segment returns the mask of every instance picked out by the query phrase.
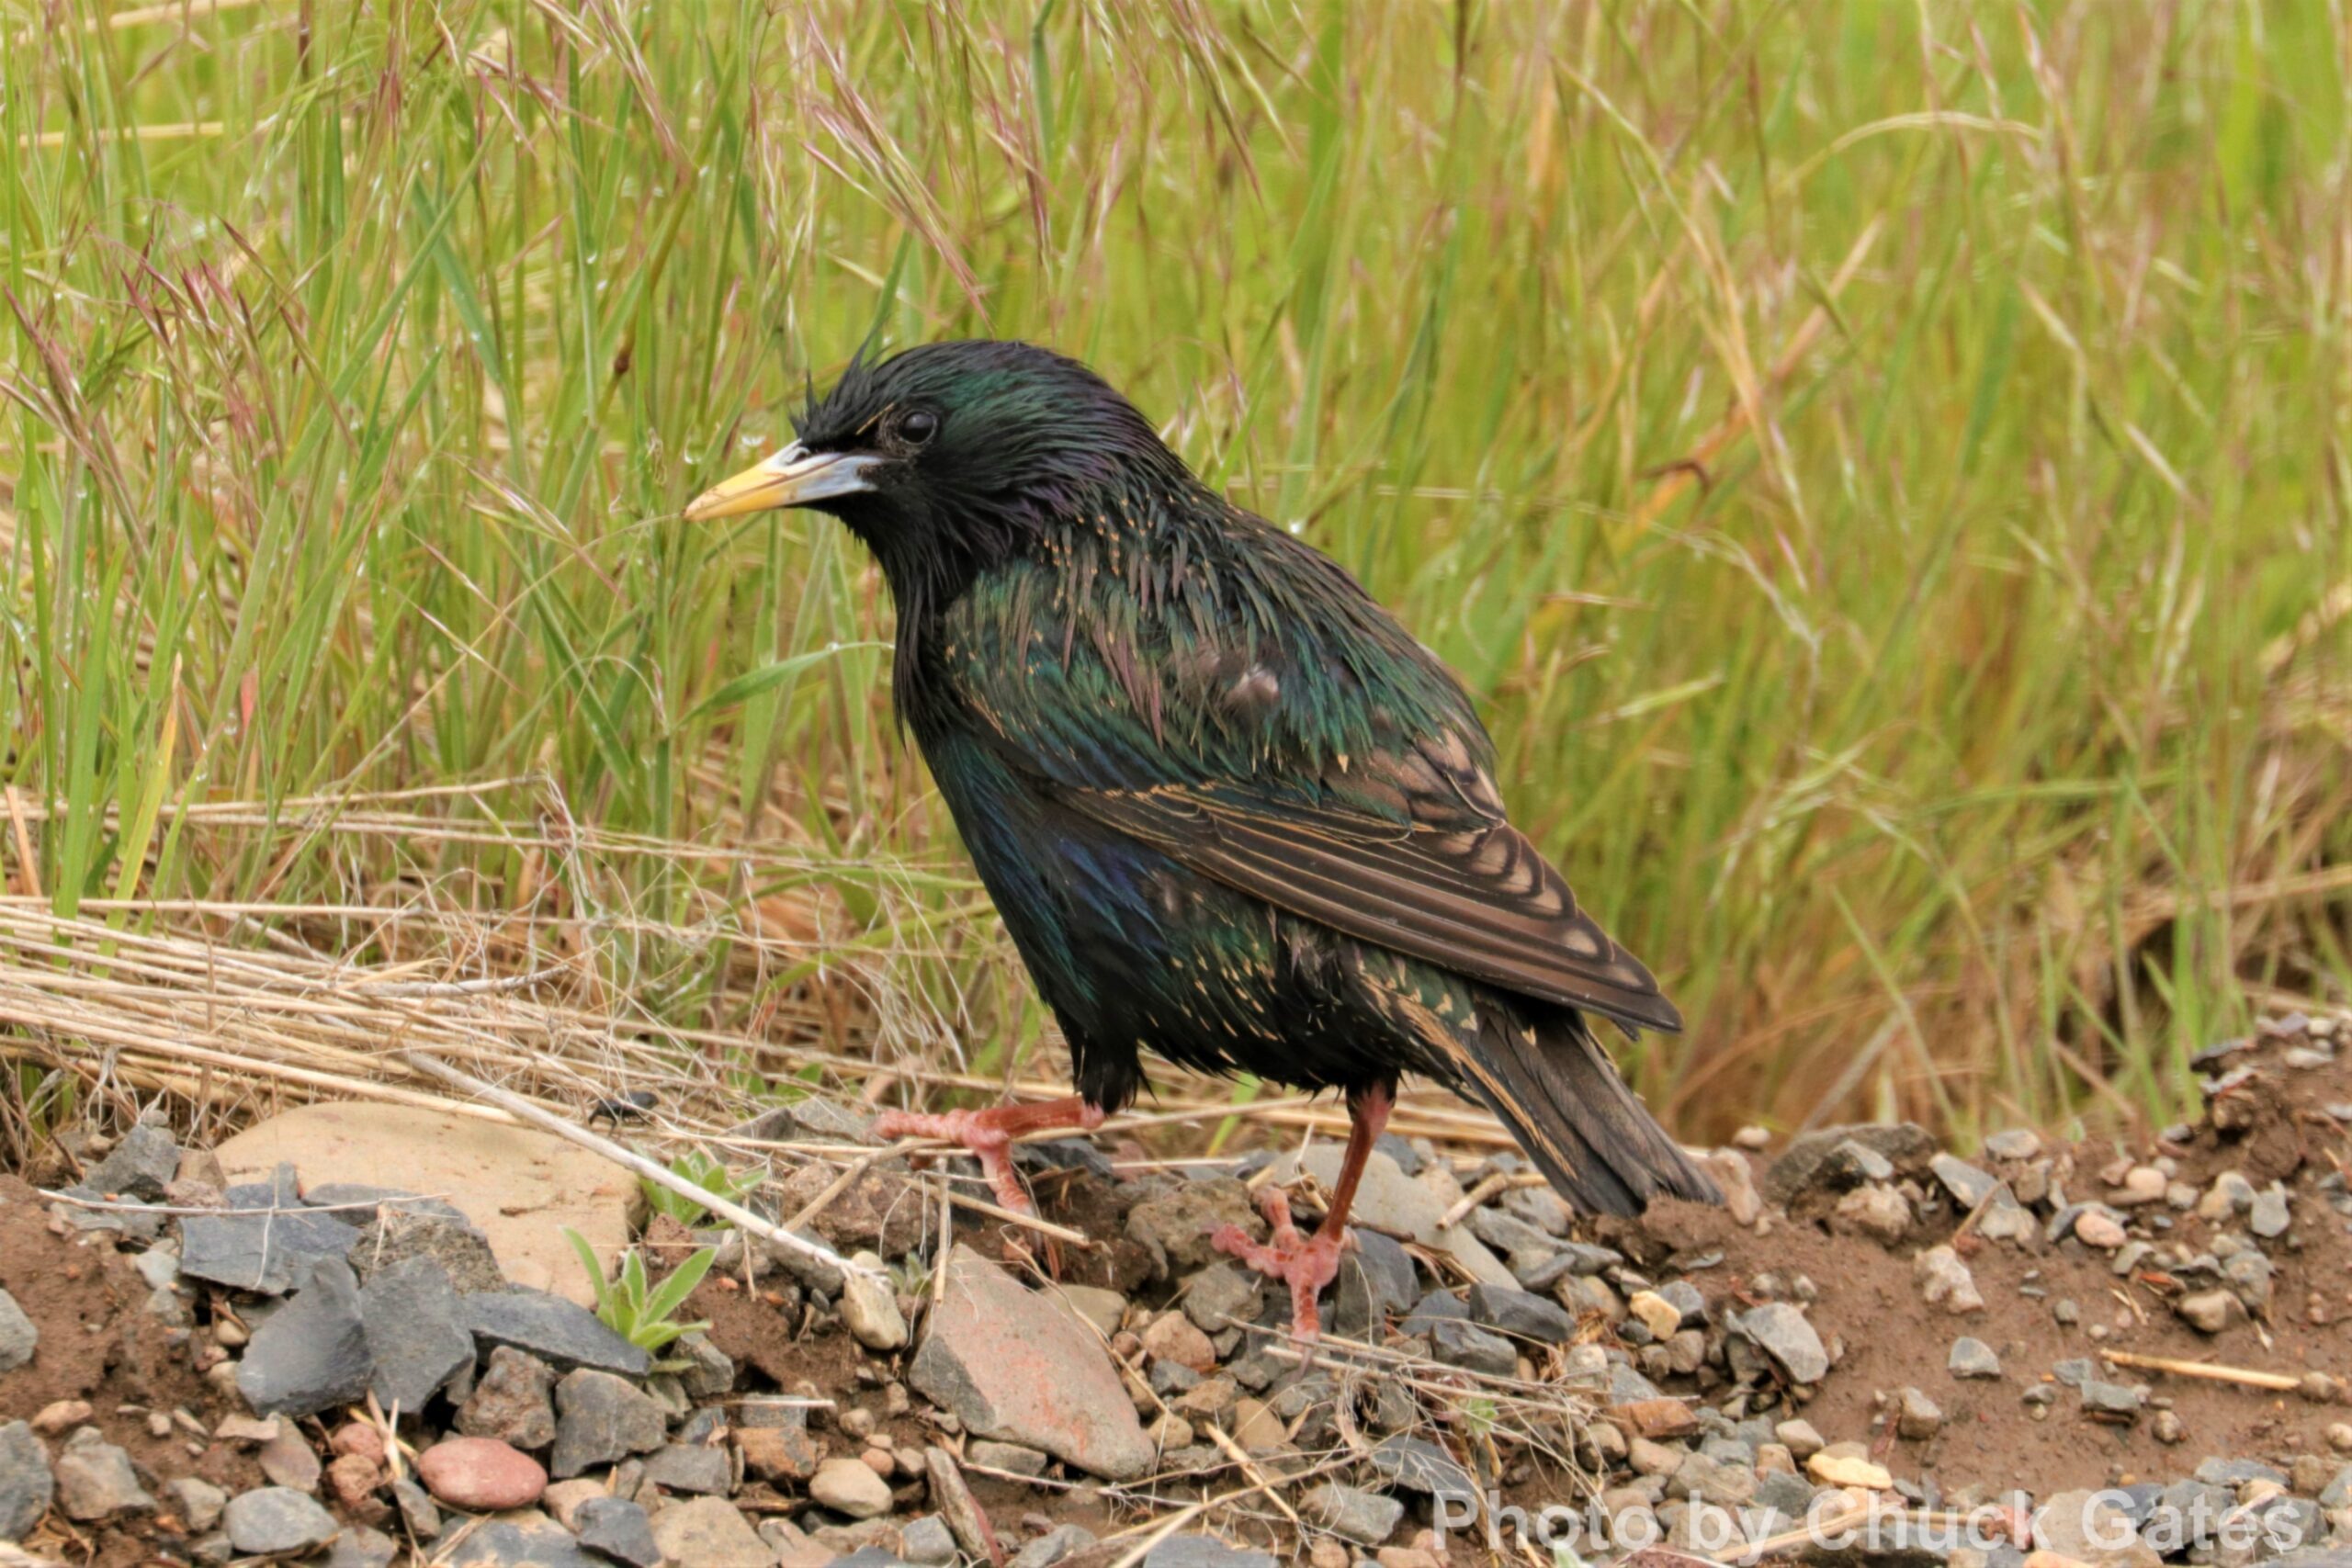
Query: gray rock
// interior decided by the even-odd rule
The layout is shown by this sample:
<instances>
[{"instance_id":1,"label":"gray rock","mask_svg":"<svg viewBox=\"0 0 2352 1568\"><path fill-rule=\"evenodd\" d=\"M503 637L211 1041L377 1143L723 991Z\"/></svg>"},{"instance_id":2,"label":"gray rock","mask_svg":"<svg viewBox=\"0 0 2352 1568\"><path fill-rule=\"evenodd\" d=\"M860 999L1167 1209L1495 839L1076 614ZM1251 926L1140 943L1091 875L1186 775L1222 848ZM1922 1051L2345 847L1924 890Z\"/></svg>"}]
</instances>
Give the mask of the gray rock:
<instances>
[{"instance_id":1,"label":"gray rock","mask_svg":"<svg viewBox=\"0 0 2352 1568\"><path fill-rule=\"evenodd\" d=\"M391 1481L390 1487L399 1515L405 1529L421 1540L430 1540L441 1533L442 1520L438 1507L424 1486L412 1479L402 1477Z\"/></svg>"},{"instance_id":2,"label":"gray rock","mask_svg":"<svg viewBox=\"0 0 2352 1568\"><path fill-rule=\"evenodd\" d=\"M2257 1193L2248 1210L2248 1226L2257 1237L2271 1239L2283 1235L2290 1226L2291 1219L2288 1195L2283 1186L2275 1181L2269 1187Z\"/></svg>"},{"instance_id":3,"label":"gray rock","mask_svg":"<svg viewBox=\"0 0 2352 1568\"><path fill-rule=\"evenodd\" d=\"M85 1184L61 1189L62 1196L85 1201L82 1203L55 1202L51 1205L51 1213L77 1231L114 1233L149 1243L161 1235L168 1216L163 1210L129 1203L110 1203L105 1194Z\"/></svg>"},{"instance_id":4,"label":"gray rock","mask_svg":"<svg viewBox=\"0 0 2352 1568\"><path fill-rule=\"evenodd\" d=\"M557 1374L543 1361L525 1351L501 1345L492 1350L487 1366L457 1413L456 1427L462 1435L496 1438L523 1450L546 1448L556 1437L556 1417L551 1396Z\"/></svg>"},{"instance_id":5,"label":"gray rock","mask_svg":"<svg viewBox=\"0 0 2352 1568\"><path fill-rule=\"evenodd\" d=\"M1213 1336L1236 1324L1253 1323L1262 1304L1262 1277L1227 1259L1209 1266L1193 1276L1181 1301L1182 1307L1194 1325ZM1348 1290L1349 1258L1343 1254L1338 1288L1343 1303ZM1377 1233L1360 1233L1357 1238L1360 1246ZM1345 1310L1335 1308L1334 1320L1337 1327ZM1362 1290L1364 1282L1360 1276L1357 1289Z\"/></svg>"},{"instance_id":6,"label":"gray rock","mask_svg":"<svg viewBox=\"0 0 2352 1568\"><path fill-rule=\"evenodd\" d=\"M88 1172L82 1185L100 1193L150 1202L163 1200L166 1185L175 1179L180 1157L179 1149L167 1128L142 1121L96 1167Z\"/></svg>"},{"instance_id":7,"label":"gray rock","mask_svg":"<svg viewBox=\"0 0 2352 1568\"><path fill-rule=\"evenodd\" d=\"M54 1497L54 1480L48 1451L25 1420L15 1420L0 1426L0 1540L21 1541L47 1511Z\"/></svg>"},{"instance_id":8,"label":"gray rock","mask_svg":"<svg viewBox=\"0 0 2352 1568\"><path fill-rule=\"evenodd\" d=\"M382 1532L362 1523L346 1527L335 1540L322 1568L389 1568L401 1552L398 1543Z\"/></svg>"},{"instance_id":9,"label":"gray rock","mask_svg":"<svg viewBox=\"0 0 2352 1568\"><path fill-rule=\"evenodd\" d=\"M1897 1434L1905 1440L1923 1441L1932 1438L1940 1430L1944 1421L1943 1412L1924 1392L1915 1387L1906 1386L1898 1391Z\"/></svg>"},{"instance_id":10,"label":"gray rock","mask_svg":"<svg viewBox=\"0 0 2352 1568\"><path fill-rule=\"evenodd\" d=\"M949 1526L939 1514L924 1515L909 1523L901 1532L900 1555L907 1562L926 1568L951 1563L956 1554L956 1542Z\"/></svg>"},{"instance_id":11,"label":"gray rock","mask_svg":"<svg viewBox=\"0 0 2352 1568\"><path fill-rule=\"evenodd\" d=\"M455 1290L462 1295L501 1292L510 1288L484 1234L461 1218L401 1208L384 1208L361 1228L352 1257L362 1277L415 1257L428 1257L440 1264Z\"/></svg>"},{"instance_id":12,"label":"gray rock","mask_svg":"<svg viewBox=\"0 0 2352 1568\"><path fill-rule=\"evenodd\" d=\"M1465 1321L1449 1319L1437 1322L1429 1332L1432 1353L1438 1360L1470 1371L1508 1377L1517 1369L1517 1353L1510 1341Z\"/></svg>"},{"instance_id":13,"label":"gray rock","mask_svg":"<svg viewBox=\"0 0 2352 1568\"><path fill-rule=\"evenodd\" d=\"M401 1190L352 1182L333 1182L313 1186L302 1195L302 1203L311 1208L337 1210L350 1216L345 1223L363 1224L367 1212L352 1205L379 1205L404 1213L430 1215L468 1224L469 1217L445 1200L414 1194Z\"/></svg>"},{"instance_id":14,"label":"gray rock","mask_svg":"<svg viewBox=\"0 0 2352 1568\"><path fill-rule=\"evenodd\" d=\"M200 1533L210 1530L220 1520L229 1497L222 1489L194 1476L181 1476L164 1482L159 1488L164 1506L178 1517L190 1532ZM0 1528L0 1537L8 1533Z\"/></svg>"},{"instance_id":15,"label":"gray rock","mask_svg":"<svg viewBox=\"0 0 2352 1568\"><path fill-rule=\"evenodd\" d=\"M120 1513L151 1511L155 1502L141 1484L126 1450L107 1441L96 1427L85 1427L74 1431L62 1447L52 1465L57 1506L70 1518L85 1523L106 1520Z\"/></svg>"},{"instance_id":16,"label":"gray rock","mask_svg":"<svg viewBox=\"0 0 2352 1568\"><path fill-rule=\"evenodd\" d=\"M1961 1337L1952 1342L1948 1361L1948 1371L1956 1379L1998 1379L2003 1373L1998 1355L1983 1340L1970 1337Z\"/></svg>"},{"instance_id":17,"label":"gray rock","mask_svg":"<svg viewBox=\"0 0 2352 1568\"><path fill-rule=\"evenodd\" d=\"M1502 1210L1490 1208L1476 1208L1470 1213L1469 1223L1473 1234L1488 1246L1504 1254L1529 1253L1540 1258L1548 1258L1555 1249L1556 1240L1538 1227Z\"/></svg>"},{"instance_id":18,"label":"gray rock","mask_svg":"<svg viewBox=\"0 0 2352 1568\"><path fill-rule=\"evenodd\" d=\"M980 1438L968 1444L968 1462L981 1469L1028 1477L1042 1476L1049 1457L1044 1450L1028 1446Z\"/></svg>"},{"instance_id":19,"label":"gray rock","mask_svg":"<svg viewBox=\"0 0 2352 1568\"><path fill-rule=\"evenodd\" d=\"M687 1395L696 1400L714 1400L733 1391L737 1374L734 1361L698 1331L685 1334L675 1342L673 1353L688 1364L679 1376Z\"/></svg>"},{"instance_id":20,"label":"gray rock","mask_svg":"<svg viewBox=\"0 0 2352 1568\"><path fill-rule=\"evenodd\" d=\"M303 1493L286 1487L269 1486L244 1493L228 1501L223 1517L230 1541L240 1554L254 1556L298 1555L316 1549L334 1539L342 1527L317 1501Z\"/></svg>"},{"instance_id":21,"label":"gray rock","mask_svg":"<svg viewBox=\"0 0 2352 1568\"><path fill-rule=\"evenodd\" d=\"M1840 1145L1851 1145L1883 1161L1894 1171L1922 1170L1939 1150L1931 1135L1914 1122L1866 1124L1822 1129L1798 1136L1767 1170L1760 1186L1765 1200L1784 1206L1808 1189L1841 1190L1871 1178Z\"/></svg>"},{"instance_id":22,"label":"gray rock","mask_svg":"<svg viewBox=\"0 0 2352 1568\"><path fill-rule=\"evenodd\" d=\"M1473 1322L1512 1337L1547 1344L1564 1344L1574 1336L1575 1325L1567 1314L1551 1301L1525 1291L1481 1283L1469 1288L1465 1305Z\"/></svg>"},{"instance_id":23,"label":"gray rock","mask_svg":"<svg viewBox=\"0 0 2352 1568\"><path fill-rule=\"evenodd\" d=\"M397 1407L402 1415L415 1412L453 1376L473 1365L477 1349L459 1299L439 1262L421 1255L373 1272L360 1293L360 1310L368 1349L374 1364L369 1388L387 1413Z\"/></svg>"},{"instance_id":24,"label":"gray rock","mask_svg":"<svg viewBox=\"0 0 2352 1568\"><path fill-rule=\"evenodd\" d=\"M1994 1176L1947 1153L1933 1156L1929 1163L1931 1172L1950 1194L1955 1203L1963 1213L1973 1210L2000 1189L2001 1183Z\"/></svg>"},{"instance_id":25,"label":"gray rock","mask_svg":"<svg viewBox=\"0 0 2352 1568\"><path fill-rule=\"evenodd\" d=\"M1093 1333L1069 1313L1046 1310L1009 1274L969 1247L953 1247L945 1267L944 1289L909 1370L908 1381L918 1392L956 1414L972 1435L1036 1446L1089 1472L1113 1479L1133 1479L1147 1472L1157 1456L1116 1372Z\"/></svg>"},{"instance_id":26,"label":"gray rock","mask_svg":"<svg viewBox=\"0 0 2352 1568\"><path fill-rule=\"evenodd\" d=\"M2086 1416L2113 1424L2129 1425L2136 1421L2144 1403L2142 1394L2134 1388L2090 1377L2080 1384L2082 1405Z\"/></svg>"},{"instance_id":27,"label":"gray rock","mask_svg":"<svg viewBox=\"0 0 2352 1568\"><path fill-rule=\"evenodd\" d=\"M2236 1295L2223 1289L2188 1293L2176 1301L2173 1310L2194 1328L2207 1335L2218 1335L2246 1320L2245 1309Z\"/></svg>"},{"instance_id":28,"label":"gray rock","mask_svg":"<svg viewBox=\"0 0 2352 1568\"><path fill-rule=\"evenodd\" d=\"M1299 1502L1300 1516L1317 1527L1363 1547L1375 1548L1387 1540L1402 1519L1406 1506L1396 1498L1328 1481L1307 1491Z\"/></svg>"},{"instance_id":29,"label":"gray rock","mask_svg":"<svg viewBox=\"0 0 2352 1568\"><path fill-rule=\"evenodd\" d=\"M653 1451L645 1461L645 1479L671 1492L726 1496L732 1489L733 1480L728 1452L724 1448L673 1442Z\"/></svg>"},{"instance_id":30,"label":"gray rock","mask_svg":"<svg viewBox=\"0 0 2352 1568\"><path fill-rule=\"evenodd\" d=\"M579 1505L573 1516L573 1526L582 1546L634 1568L661 1568L662 1558L645 1509L636 1502L612 1496L591 1497Z\"/></svg>"},{"instance_id":31,"label":"gray rock","mask_svg":"<svg viewBox=\"0 0 2352 1568\"><path fill-rule=\"evenodd\" d=\"M1366 1229L1353 1232L1354 1247L1341 1254L1332 1305L1332 1327L1337 1334L1351 1337L1378 1339L1371 1328L1410 1305L1417 1287L1415 1264L1401 1244L1381 1232ZM1253 1296L1257 1278L1252 1274Z\"/></svg>"},{"instance_id":32,"label":"gray rock","mask_svg":"<svg viewBox=\"0 0 2352 1568\"><path fill-rule=\"evenodd\" d=\"M1461 1296L1451 1291L1440 1290L1429 1292L1413 1304L1411 1310L1397 1325L1399 1331L1408 1335L1421 1335L1429 1333L1442 1321L1470 1321L1469 1310Z\"/></svg>"},{"instance_id":33,"label":"gray rock","mask_svg":"<svg viewBox=\"0 0 2352 1568\"><path fill-rule=\"evenodd\" d=\"M318 1259L345 1258L358 1241L360 1233L330 1215L304 1212L254 1213L234 1211L183 1216L180 1271L184 1276L267 1295L282 1295L302 1283Z\"/></svg>"},{"instance_id":34,"label":"gray rock","mask_svg":"<svg viewBox=\"0 0 2352 1568\"><path fill-rule=\"evenodd\" d=\"M2269 1464L2255 1460L2215 1457L2208 1459L2199 1465L2194 1472L2195 1480L2205 1484L2234 1489L2251 1482L2263 1482L2284 1487L2290 1483L2288 1473Z\"/></svg>"},{"instance_id":35,"label":"gray rock","mask_svg":"<svg viewBox=\"0 0 2352 1568\"><path fill-rule=\"evenodd\" d=\"M557 1480L576 1476L592 1466L616 1462L633 1454L648 1452L662 1445L667 1436L667 1415L660 1403L625 1379L606 1371L583 1367L566 1375L554 1390L558 1414L548 1473Z\"/></svg>"},{"instance_id":36,"label":"gray rock","mask_svg":"<svg viewBox=\"0 0 2352 1568\"><path fill-rule=\"evenodd\" d=\"M304 1416L360 1398L368 1391L372 1364L356 1282L350 1267L336 1256L315 1259L307 1284L259 1325L238 1365L235 1382L249 1405L257 1413Z\"/></svg>"},{"instance_id":37,"label":"gray rock","mask_svg":"<svg viewBox=\"0 0 2352 1568\"><path fill-rule=\"evenodd\" d=\"M655 1542L673 1568L744 1568L748 1564L773 1562L775 1555L737 1509L724 1499L700 1496L667 1507L651 1522Z\"/></svg>"},{"instance_id":38,"label":"gray rock","mask_svg":"<svg viewBox=\"0 0 2352 1568\"><path fill-rule=\"evenodd\" d=\"M1200 1534L1181 1534L1165 1539L1147 1553L1138 1568L1280 1568L1275 1557L1265 1552L1235 1547L1215 1537Z\"/></svg>"},{"instance_id":39,"label":"gray rock","mask_svg":"<svg viewBox=\"0 0 2352 1568\"><path fill-rule=\"evenodd\" d=\"M1127 1237L1144 1247L1153 1258L1156 1276L1165 1277L1204 1268L1223 1256L1209 1243L1212 1233L1222 1224L1235 1224L1261 1241L1267 1234L1265 1223L1254 1209L1248 1188L1228 1177L1177 1184L1134 1205L1125 1224Z\"/></svg>"},{"instance_id":40,"label":"gray rock","mask_svg":"<svg viewBox=\"0 0 2352 1568\"><path fill-rule=\"evenodd\" d=\"M610 1568L610 1561L585 1551L572 1534L552 1520L542 1517L526 1520L496 1518L458 1527L464 1533L448 1548L436 1547L430 1560L435 1568ZM754 1554L726 1559L731 1568L773 1562L773 1556ZM718 1568L722 1559L704 1558L704 1568Z\"/></svg>"},{"instance_id":41,"label":"gray rock","mask_svg":"<svg viewBox=\"0 0 2352 1568\"><path fill-rule=\"evenodd\" d=\"M1796 1383L1817 1383L1827 1372L1830 1362L1815 1328L1793 1304L1773 1301L1752 1309L1731 1321L1734 1331L1761 1348L1785 1376Z\"/></svg>"},{"instance_id":42,"label":"gray rock","mask_svg":"<svg viewBox=\"0 0 2352 1568\"><path fill-rule=\"evenodd\" d=\"M1984 1152L1989 1157L2008 1161L2030 1160L2041 1153L2041 1141L2038 1134L2029 1129L2008 1129L1992 1134L1984 1140Z\"/></svg>"},{"instance_id":43,"label":"gray rock","mask_svg":"<svg viewBox=\"0 0 2352 1568\"><path fill-rule=\"evenodd\" d=\"M1080 1525L1065 1524L1029 1542L1011 1559L1009 1568L1049 1568L1069 1557L1094 1545L1097 1540L1091 1531Z\"/></svg>"},{"instance_id":44,"label":"gray rock","mask_svg":"<svg viewBox=\"0 0 2352 1568\"><path fill-rule=\"evenodd\" d=\"M1405 1436L1393 1436L1374 1446L1367 1458L1371 1469L1388 1487L1418 1494L1476 1500L1478 1491L1469 1472L1440 1448L1425 1439Z\"/></svg>"},{"instance_id":45,"label":"gray rock","mask_svg":"<svg viewBox=\"0 0 2352 1568\"><path fill-rule=\"evenodd\" d=\"M894 1288L879 1257L870 1251L856 1254L851 1261L866 1265L870 1272L846 1274L837 1304L843 1322L857 1341L868 1348L888 1353L904 1348L909 1338L909 1327L898 1306Z\"/></svg>"},{"instance_id":46,"label":"gray rock","mask_svg":"<svg viewBox=\"0 0 2352 1568\"><path fill-rule=\"evenodd\" d=\"M11 1372L29 1362L37 1350L40 1337L38 1326L26 1315L12 1296L6 1290L0 1290L0 1375Z\"/></svg>"},{"instance_id":47,"label":"gray rock","mask_svg":"<svg viewBox=\"0 0 2352 1568\"><path fill-rule=\"evenodd\" d=\"M650 1356L613 1331L584 1307L547 1292L515 1289L503 1292L472 1293L464 1299L469 1325L477 1341L485 1346L503 1345L530 1352L559 1369L584 1368L643 1378L650 1368Z\"/></svg>"}]
</instances>

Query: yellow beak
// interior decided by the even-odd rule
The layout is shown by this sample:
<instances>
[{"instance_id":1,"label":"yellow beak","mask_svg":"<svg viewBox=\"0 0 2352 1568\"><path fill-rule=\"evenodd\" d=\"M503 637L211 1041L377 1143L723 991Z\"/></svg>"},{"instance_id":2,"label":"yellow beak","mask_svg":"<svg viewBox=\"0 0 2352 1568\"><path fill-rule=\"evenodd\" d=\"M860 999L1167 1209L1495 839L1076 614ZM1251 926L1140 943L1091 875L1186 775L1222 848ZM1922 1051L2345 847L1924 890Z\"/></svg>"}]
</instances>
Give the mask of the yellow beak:
<instances>
[{"instance_id":1,"label":"yellow beak","mask_svg":"<svg viewBox=\"0 0 2352 1568\"><path fill-rule=\"evenodd\" d=\"M836 452L810 452L797 442L787 445L761 463L712 487L686 507L683 514L688 522L711 521L764 510L808 505L828 499L872 490L865 473L884 459L871 455Z\"/></svg>"}]
</instances>

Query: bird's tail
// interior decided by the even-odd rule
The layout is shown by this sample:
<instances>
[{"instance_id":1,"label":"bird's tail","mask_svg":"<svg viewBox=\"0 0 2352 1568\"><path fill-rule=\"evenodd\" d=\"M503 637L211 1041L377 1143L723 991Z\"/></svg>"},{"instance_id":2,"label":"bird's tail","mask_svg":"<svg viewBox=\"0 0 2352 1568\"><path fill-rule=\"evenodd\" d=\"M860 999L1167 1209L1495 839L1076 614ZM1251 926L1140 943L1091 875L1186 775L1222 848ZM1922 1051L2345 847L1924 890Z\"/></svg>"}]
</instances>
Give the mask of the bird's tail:
<instances>
[{"instance_id":1,"label":"bird's tail","mask_svg":"<svg viewBox=\"0 0 2352 1568\"><path fill-rule=\"evenodd\" d=\"M1572 1009L1522 1003L1518 1009L1487 1012L1475 1045L1459 1055L1465 1087L1499 1116L1559 1193L1583 1212L1637 1216L1656 1196L1668 1195L1709 1203L1723 1201L1714 1184L1662 1129L1621 1076L1581 1014Z\"/></svg>"}]
</instances>

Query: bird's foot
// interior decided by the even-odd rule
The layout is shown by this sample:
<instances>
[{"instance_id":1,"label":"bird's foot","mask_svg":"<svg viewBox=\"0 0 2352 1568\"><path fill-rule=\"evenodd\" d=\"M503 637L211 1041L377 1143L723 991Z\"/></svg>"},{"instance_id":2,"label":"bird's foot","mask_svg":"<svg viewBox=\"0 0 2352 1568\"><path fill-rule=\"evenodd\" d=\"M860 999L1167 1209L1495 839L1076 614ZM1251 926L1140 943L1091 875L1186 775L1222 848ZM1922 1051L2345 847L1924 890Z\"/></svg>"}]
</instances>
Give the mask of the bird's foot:
<instances>
[{"instance_id":1,"label":"bird's foot","mask_svg":"<svg viewBox=\"0 0 2352 1568\"><path fill-rule=\"evenodd\" d=\"M1292 1296L1292 1334L1309 1352L1320 1338L1320 1322L1317 1297L1337 1276L1345 1227L1327 1221L1311 1237L1302 1237L1292 1218L1286 1195L1278 1188L1269 1187L1259 1194L1258 1202L1272 1231L1267 1243L1255 1242L1241 1227L1230 1224L1219 1226L1210 1236L1211 1245L1257 1271L1287 1284Z\"/></svg>"},{"instance_id":2,"label":"bird's foot","mask_svg":"<svg viewBox=\"0 0 2352 1568\"><path fill-rule=\"evenodd\" d=\"M1103 1120L1103 1111L1073 1096L1070 1100L933 1113L886 1111L876 1119L871 1131L884 1140L915 1136L958 1144L977 1159L1001 1207L1019 1214L1035 1215L1035 1209L1014 1172L1011 1151L1014 1136L1059 1125L1072 1125L1090 1132Z\"/></svg>"}]
</instances>

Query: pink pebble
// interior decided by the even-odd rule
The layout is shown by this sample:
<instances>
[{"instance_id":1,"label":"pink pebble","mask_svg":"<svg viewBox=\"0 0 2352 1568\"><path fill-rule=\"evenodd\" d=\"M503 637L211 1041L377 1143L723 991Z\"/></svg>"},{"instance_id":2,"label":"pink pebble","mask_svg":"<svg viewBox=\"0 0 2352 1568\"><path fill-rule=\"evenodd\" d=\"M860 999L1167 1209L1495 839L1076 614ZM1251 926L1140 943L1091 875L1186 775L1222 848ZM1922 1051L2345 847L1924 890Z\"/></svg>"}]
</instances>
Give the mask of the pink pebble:
<instances>
[{"instance_id":1,"label":"pink pebble","mask_svg":"<svg viewBox=\"0 0 2352 1568\"><path fill-rule=\"evenodd\" d=\"M537 1502L548 1484L548 1473L537 1461L504 1442L493 1438L461 1437L442 1441L420 1454L415 1464L419 1478L435 1500L468 1511L491 1512L526 1506Z\"/></svg>"}]
</instances>

